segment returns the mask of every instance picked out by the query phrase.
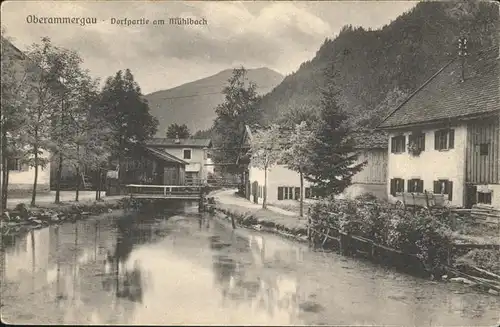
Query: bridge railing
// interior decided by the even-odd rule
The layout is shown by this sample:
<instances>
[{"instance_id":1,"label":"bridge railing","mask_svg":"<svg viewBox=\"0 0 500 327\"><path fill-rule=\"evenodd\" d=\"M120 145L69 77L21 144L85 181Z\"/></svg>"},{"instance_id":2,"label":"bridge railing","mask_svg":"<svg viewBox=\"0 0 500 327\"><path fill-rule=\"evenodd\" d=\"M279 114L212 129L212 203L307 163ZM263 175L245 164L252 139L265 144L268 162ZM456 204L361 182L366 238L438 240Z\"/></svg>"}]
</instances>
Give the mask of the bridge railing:
<instances>
[{"instance_id":1,"label":"bridge railing","mask_svg":"<svg viewBox=\"0 0 500 327\"><path fill-rule=\"evenodd\" d=\"M235 186L239 184L240 182L236 180L227 178L210 178L206 179L196 178L185 178L185 184L188 185L192 186L210 184L208 185L225 186Z\"/></svg>"},{"instance_id":2,"label":"bridge railing","mask_svg":"<svg viewBox=\"0 0 500 327\"><path fill-rule=\"evenodd\" d=\"M190 185L149 185L131 184L127 184L126 188L129 194L153 195L174 196L189 196L200 195L203 186Z\"/></svg>"}]
</instances>

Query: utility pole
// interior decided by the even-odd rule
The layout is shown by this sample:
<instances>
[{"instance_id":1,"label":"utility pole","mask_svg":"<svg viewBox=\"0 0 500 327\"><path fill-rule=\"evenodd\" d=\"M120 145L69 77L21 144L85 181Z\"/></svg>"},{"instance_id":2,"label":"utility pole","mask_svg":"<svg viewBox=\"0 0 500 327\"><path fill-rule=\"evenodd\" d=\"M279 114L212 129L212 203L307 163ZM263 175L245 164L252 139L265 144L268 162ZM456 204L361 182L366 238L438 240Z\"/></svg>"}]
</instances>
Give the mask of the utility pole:
<instances>
[{"instance_id":1,"label":"utility pole","mask_svg":"<svg viewBox=\"0 0 500 327\"><path fill-rule=\"evenodd\" d=\"M461 58L461 81L464 82L465 80L465 64L466 58L468 54L467 49L467 39L465 36L461 36L458 40L458 50L459 48L458 54Z\"/></svg>"}]
</instances>

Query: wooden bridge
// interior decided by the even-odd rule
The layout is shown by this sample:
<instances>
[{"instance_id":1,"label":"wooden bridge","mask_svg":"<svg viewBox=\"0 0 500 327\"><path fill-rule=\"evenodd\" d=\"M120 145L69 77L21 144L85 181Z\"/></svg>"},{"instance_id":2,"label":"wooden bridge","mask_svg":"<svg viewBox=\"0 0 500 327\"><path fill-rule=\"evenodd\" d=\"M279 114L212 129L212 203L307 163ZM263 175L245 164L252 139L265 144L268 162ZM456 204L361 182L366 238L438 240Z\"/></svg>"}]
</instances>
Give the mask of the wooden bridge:
<instances>
[{"instance_id":1,"label":"wooden bridge","mask_svg":"<svg viewBox=\"0 0 500 327\"><path fill-rule=\"evenodd\" d=\"M130 184L126 186L127 192L132 198L149 199L167 199L190 200L198 200L202 199L203 195L203 186L199 185L150 185Z\"/></svg>"}]
</instances>

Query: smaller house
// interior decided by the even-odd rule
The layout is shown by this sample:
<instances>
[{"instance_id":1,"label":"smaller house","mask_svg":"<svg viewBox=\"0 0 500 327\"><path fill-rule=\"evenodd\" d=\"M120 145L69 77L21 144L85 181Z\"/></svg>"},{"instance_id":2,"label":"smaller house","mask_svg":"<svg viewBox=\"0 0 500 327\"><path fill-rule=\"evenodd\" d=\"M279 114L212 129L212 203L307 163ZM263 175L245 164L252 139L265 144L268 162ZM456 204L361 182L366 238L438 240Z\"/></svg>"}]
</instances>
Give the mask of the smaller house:
<instances>
[{"instance_id":1,"label":"smaller house","mask_svg":"<svg viewBox=\"0 0 500 327\"><path fill-rule=\"evenodd\" d=\"M108 182L107 195L115 195L124 193L123 186L129 184L156 185L185 185L185 168L188 163L168 153L144 145L136 148L132 154L120 163L119 171L118 176L112 176L108 173Z\"/></svg>"},{"instance_id":2,"label":"smaller house","mask_svg":"<svg viewBox=\"0 0 500 327\"><path fill-rule=\"evenodd\" d=\"M146 146L161 153L166 153L177 158L186 163L184 180L186 184L199 184L207 179L209 172L213 172L213 166L209 151L212 147L212 143L210 139L195 139L191 138L185 139L154 138L146 143Z\"/></svg>"},{"instance_id":3,"label":"smaller house","mask_svg":"<svg viewBox=\"0 0 500 327\"><path fill-rule=\"evenodd\" d=\"M386 136L384 133L369 131L357 131L354 136L358 153L358 158L355 164L366 162L362 170L353 176L351 185L343 192L342 196L349 198L353 198L365 194L370 194L382 200L387 200L386 184L387 166L387 159L388 161Z\"/></svg>"},{"instance_id":4,"label":"smaller house","mask_svg":"<svg viewBox=\"0 0 500 327\"><path fill-rule=\"evenodd\" d=\"M378 132L362 132L360 131L355 133L356 146L359 156L355 164L366 162L366 164L362 171L353 176L352 183L339 197L353 198L366 193L371 194L382 200L387 199L386 190L387 152L386 137L384 133ZM278 164L268 170L268 190L267 199L269 203L285 200L300 200L300 174L287 168L286 165ZM239 160L241 164L246 160L247 166L245 170L245 192L246 198L260 204L263 199L264 171L251 166L250 159L240 155ZM245 134L242 141L241 152L249 151L252 134L251 129L246 125ZM310 182L304 179L304 198L309 199L314 197L314 187Z\"/></svg>"},{"instance_id":5,"label":"smaller house","mask_svg":"<svg viewBox=\"0 0 500 327\"><path fill-rule=\"evenodd\" d=\"M268 169L267 176L267 202L271 203L284 200L299 200L301 191L300 186L300 178L299 173L289 169L284 164L279 164ZM238 164L244 165L244 169L245 197L250 200L256 203L262 203L264 194L265 176L264 170L252 166L251 161L244 155L250 148L250 143L252 139L252 132L249 126L245 126L245 130L241 144L241 154L238 160ZM312 198L311 186L309 182L304 179L304 199Z\"/></svg>"},{"instance_id":6,"label":"smaller house","mask_svg":"<svg viewBox=\"0 0 500 327\"><path fill-rule=\"evenodd\" d=\"M22 158L11 158L8 162L7 169L9 169L8 186L9 193L20 193L31 192L33 187L35 172L35 168L23 162ZM39 192L48 192L50 189L50 162L44 167L38 167L37 190ZM47 158L49 157L49 153L44 150L41 156Z\"/></svg>"}]
</instances>

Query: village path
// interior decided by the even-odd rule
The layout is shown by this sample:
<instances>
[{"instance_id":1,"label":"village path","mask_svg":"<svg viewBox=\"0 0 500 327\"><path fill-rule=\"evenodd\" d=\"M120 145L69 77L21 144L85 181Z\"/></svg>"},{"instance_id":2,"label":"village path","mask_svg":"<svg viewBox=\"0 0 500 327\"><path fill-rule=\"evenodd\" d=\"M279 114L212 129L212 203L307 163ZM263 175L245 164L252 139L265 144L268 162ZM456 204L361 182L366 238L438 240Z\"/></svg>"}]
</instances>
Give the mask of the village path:
<instances>
[{"instance_id":1,"label":"village path","mask_svg":"<svg viewBox=\"0 0 500 327\"><path fill-rule=\"evenodd\" d=\"M46 207L46 206L54 203L55 197L55 191L50 191L50 192L37 195L36 200L36 205ZM25 196L8 198L7 207L9 209L13 209L17 204L22 203L29 205L31 201L31 194ZM96 192L94 191L80 191L79 196L79 203L90 202L94 201ZM60 191L60 201L66 203L77 203L74 201L75 197L75 191ZM123 196L105 197L105 191L101 191L101 200L109 200L117 198L121 198Z\"/></svg>"},{"instance_id":2,"label":"village path","mask_svg":"<svg viewBox=\"0 0 500 327\"><path fill-rule=\"evenodd\" d=\"M236 205L244 207L250 209L257 210L262 208L262 205L254 203L244 198L239 197L235 196L236 189L230 189L214 192L212 195L214 198L222 203L232 205ZM284 215L298 217L297 213L287 210L268 204L267 209L273 212Z\"/></svg>"}]
</instances>

